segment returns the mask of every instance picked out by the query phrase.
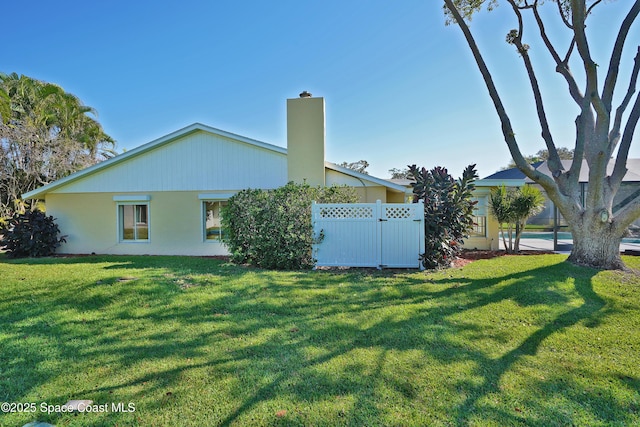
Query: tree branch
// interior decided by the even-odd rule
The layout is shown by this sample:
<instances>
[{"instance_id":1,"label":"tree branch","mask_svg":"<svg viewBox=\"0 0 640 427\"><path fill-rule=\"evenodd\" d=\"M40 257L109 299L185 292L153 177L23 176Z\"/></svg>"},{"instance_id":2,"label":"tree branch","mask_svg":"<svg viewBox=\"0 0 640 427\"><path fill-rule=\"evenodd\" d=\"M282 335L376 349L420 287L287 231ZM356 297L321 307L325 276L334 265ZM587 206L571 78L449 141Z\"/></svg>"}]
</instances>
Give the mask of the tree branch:
<instances>
[{"instance_id":1,"label":"tree branch","mask_svg":"<svg viewBox=\"0 0 640 427\"><path fill-rule=\"evenodd\" d=\"M502 132L513 159L520 170L531 179L539 183L546 190L548 194L554 194L558 199L565 198L560 193L557 185L552 178L537 171L533 167L527 163L519 149L511 123L494 83L490 73L475 41L469 29L452 0L444 0L446 6L449 10L462 31L475 59L495 108L501 122Z\"/></svg>"},{"instance_id":2,"label":"tree branch","mask_svg":"<svg viewBox=\"0 0 640 427\"><path fill-rule=\"evenodd\" d=\"M588 121L582 122L585 141L585 158L589 167L589 191L587 195L586 205L593 208L600 204L605 191L604 182L607 172L606 170L609 158L608 153L608 137L610 126L610 115L598 92L598 78L597 65L592 59L585 30L586 11L585 0L571 0L572 20L576 45L584 66L586 81L585 98L596 112L595 126L587 128ZM580 115L584 118L591 116L590 107L583 104Z\"/></svg>"},{"instance_id":3,"label":"tree branch","mask_svg":"<svg viewBox=\"0 0 640 427\"><path fill-rule=\"evenodd\" d=\"M637 197L617 212L614 219L615 221L615 234L620 235L640 216L640 197Z\"/></svg>"},{"instance_id":4,"label":"tree branch","mask_svg":"<svg viewBox=\"0 0 640 427\"><path fill-rule=\"evenodd\" d=\"M540 35L545 45L556 63L556 71L564 77L568 85L570 94L576 103L581 104L584 97L579 88L569 68L568 63L572 51L575 44L575 39L572 40L565 59L561 59L555 48L549 39L547 35L544 23L538 11L538 2L536 1L532 8L534 16L540 32ZM566 18L561 13L564 21ZM570 28L572 27L567 24Z\"/></svg>"},{"instance_id":5,"label":"tree branch","mask_svg":"<svg viewBox=\"0 0 640 427\"><path fill-rule=\"evenodd\" d=\"M636 0L623 21L619 30L612 52L608 72L605 81L602 93L602 99L604 104L608 111L611 111L611 105L614 91L619 71L619 67L624 46L631 26L640 12L640 0Z\"/></svg>"},{"instance_id":6,"label":"tree branch","mask_svg":"<svg viewBox=\"0 0 640 427\"><path fill-rule=\"evenodd\" d=\"M601 0L596 0L588 9L586 13L587 18L588 17L593 9L600 3L603 1Z\"/></svg>"},{"instance_id":7,"label":"tree branch","mask_svg":"<svg viewBox=\"0 0 640 427\"><path fill-rule=\"evenodd\" d=\"M611 185L616 187L620 185L627 171L626 165L630 147L637 124L640 118L640 94L636 99L631 111L625 127L620 146L616 159L615 166L610 178Z\"/></svg>"},{"instance_id":8,"label":"tree branch","mask_svg":"<svg viewBox=\"0 0 640 427\"><path fill-rule=\"evenodd\" d=\"M584 158L584 154L585 136L583 130L585 126L583 123L585 119L582 113L576 117L575 121L576 135L576 141L574 149L574 154L572 162L568 174L574 179L578 181L582 165L582 161Z\"/></svg>"},{"instance_id":9,"label":"tree branch","mask_svg":"<svg viewBox=\"0 0 640 427\"><path fill-rule=\"evenodd\" d=\"M559 11L559 13L564 23L569 29L573 30L573 28L569 20L565 15L565 13L562 7L562 3L559 1L554 2L556 3Z\"/></svg>"},{"instance_id":10,"label":"tree branch","mask_svg":"<svg viewBox=\"0 0 640 427\"><path fill-rule=\"evenodd\" d=\"M518 20L518 32L513 38L509 37L507 40L515 45L523 60L529 79L533 93L538 117L541 128L541 135L547 147L549 156L548 165L553 177L560 177L562 166L549 126L540 89L536 75L528 53L528 47L522 43L523 25L522 16L520 11L514 0L508 0Z\"/></svg>"},{"instance_id":11,"label":"tree branch","mask_svg":"<svg viewBox=\"0 0 640 427\"><path fill-rule=\"evenodd\" d=\"M572 14L572 19L576 45L584 66L585 72L587 79L586 95L590 100L599 117L607 114L607 110L598 93L598 83L597 66L591 56L588 42L585 30L586 11L585 0L571 0Z\"/></svg>"},{"instance_id":12,"label":"tree branch","mask_svg":"<svg viewBox=\"0 0 640 427\"><path fill-rule=\"evenodd\" d=\"M636 90L637 80L640 69L640 45L634 60L634 65L625 97L616 111L614 123L609 134L610 153L612 152L620 137L620 131L623 113L624 113L632 97Z\"/></svg>"}]
</instances>

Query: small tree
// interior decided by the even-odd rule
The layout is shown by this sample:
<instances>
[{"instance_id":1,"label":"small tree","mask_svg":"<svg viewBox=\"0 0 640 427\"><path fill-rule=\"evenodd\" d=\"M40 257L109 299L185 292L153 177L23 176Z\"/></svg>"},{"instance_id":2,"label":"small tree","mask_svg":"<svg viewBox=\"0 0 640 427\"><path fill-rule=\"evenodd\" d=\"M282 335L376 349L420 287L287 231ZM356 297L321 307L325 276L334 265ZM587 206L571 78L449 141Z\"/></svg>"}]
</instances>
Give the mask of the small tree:
<instances>
[{"instance_id":1,"label":"small tree","mask_svg":"<svg viewBox=\"0 0 640 427\"><path fill-rule=\"evenodd\" d=\"M40 257L52 255L62 242L66 242L65 237L58 237L59 229L52 216L46 216L46 214L38 210L33 210L15 215L6 222L0 242L0 246L5 248L10 258L34 257Z\"/></svg>"},{"instance_id":2,"label":"small tree","mask_svg":"<svg viewBox=\"0 0 640 427\"><path fill-rule=\"evenodd\" d=\"M490 197L490 210L499 223L505 249L508 253L519 252L519 245L522 233L524 231L528 218L540 212L543 208L545 199L541 192L537 188L530 186L524 186L520 188L507 189L503 186L492 190ZM504 230L504 224L507 225L507 234ZM508 237L508 246L506 240L505 233Z\"/></svg>"},{"instance_id":3,"label":"small tree","mask_svg":"<svg viewBox=\"0 0 640 427\"><path fill-rule=\"evenodd\" d=\"M516 225L516 233L514 247L515 252L519 252L519 245L522 233L524 231L528 218L541 212L544 206L545 199L539 189L533 186L525 185L517 190L515 199L512 201L511 206L514 213L514 217Z\"/></svg>"},{"instance_id":4,"label":"small tree","mask_svg":"<svg viewBox=\"0 0 640 427\"><path fill-rule=\"evenodd\" d=\"M473 210L476 202L472 200L472 193L475 187L474 182L478 176L475 169L475 165L470 165L464 170L462 178L455 180L448 172L446 168L439 167L429 170L412 165L409 170L415 182L413 185L414 201L423 200L425 213L425 254L421 255L423 265L429 269L444 267L449 267L462 249L463 242L473 227Z\"/></svg>"},{"instance_id":5,"label":"small tree","mask_svg":"<svg viewBox=\"0 0 640 427\"><path fill-rule=\"evenodd\" d=\"M511 204L511 196L505 186L493 188L489 198L489 207L492 214L498 222L499 226L499 230L502 237L505 250L509 253L513 251L513 227ZM508 245L507 242L507 236L508 238Z\"/></svg>"}]
</instances>

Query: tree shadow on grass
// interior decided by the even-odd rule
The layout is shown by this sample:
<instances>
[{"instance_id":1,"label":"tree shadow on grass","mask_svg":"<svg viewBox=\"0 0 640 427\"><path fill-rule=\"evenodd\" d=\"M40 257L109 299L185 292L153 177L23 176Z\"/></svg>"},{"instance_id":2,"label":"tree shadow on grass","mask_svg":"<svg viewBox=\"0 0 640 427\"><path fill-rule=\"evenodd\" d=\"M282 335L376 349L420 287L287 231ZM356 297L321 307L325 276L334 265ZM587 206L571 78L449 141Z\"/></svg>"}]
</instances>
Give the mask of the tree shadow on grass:
<instances>
[{"instance_id":1,"label":"tree shadow on grass","mask_svg":"<svg viewBox=\"0 0 640 427\"><path fill-rule=\"evenodd\" d=\"M469 422L469 418L476 408L479 400L492 393L500 393L500 383L503 375L507 372L525 356L535 356L542 343L549 337L554 334L567 329L581 322L588 320L594 324L600 320L599 312L605 306L605 302L593 290L590 278L583 275L575 281L575 289L578 295L582 298L583 302L580 306L559 313L549 320L515 347L498 358L491 358L478 354L473 357L478 364L477 370L484 378L481 385L470 389L467 397L457 410L457 422L464 423ZM533 291L533 295L523 295L522 292L531 292L531 290L521 289L517 291L512 287L496 294L492 299L496 298L501 299L522 297L521 302L535 304L539 292ZM514 422L521 421L523 417L519 416L514 412L510 415ZM549 300L548 296L542 296L537 303L542 303ZM555 420L547 420L553 422L561 422L562 416ZM478 300L477 304L482 305L484 301ZM561 301L565 304L569 301ZM515 407L513 411L519 411Z\"/></svg>"},{"instance_id":2,"label":"tree shadow on grass","mask_svg":"<svg viewBox=\"0 0 640 427\"><path fill-rule=\"evenodd\" d=\"M8 341L16 355L25 350L18 336L33 335L44 341L54 339L61 364L47 372L37 367L46 364L47 355L31 352L29 361L7 356L9 370L0 374L23 380L11 388L11 401L36 393L41 386L71 374L63 365L73 361L88 369L104 363L94 378L76 383L75 389L49 393L46 399L61 402L81 396L101 401L108 398L143 402L141 411L166 411L181 392L210 403L208 393L222 393L229 401L219 402L213 425L241 424L257 416L259 424L312 424L314 411L305 408L329 401L319 413L345 424L388 425L415 415L434 422L468 424L480 417L500 423L539 423L552 425L567 417L562 409L546 409L542 417L485 402L492 396L505 396L500 383L523 359L536 355L545 341L582 322L595 328L603 319L605 302L593 289L591 279L596 272L560 263L483 279L441 275L320 272L278 273L232 266L218 261L172 260L153 257L99 258L79 261L96 264L104 273L99 280L78 280L71 286L63 280L48 285L59 290L50 296L28 300L28 293L20 293L12 303L22 304L23 311L9 315L0 311L0 316L11 323L14 336ZM533 387L551 394L575 392L568 397L569 408L583 397L579 384L563 382L561 377L537 380ZM621 406L612 396L593 394L593 417L603 422L626 422L615 418ZM215 380L197 396L183 386L184 381L202 371ZM284 399L290 414L279 420L269 405L281 405ZM623 372L618 380L637 387L637 378ZM431 388L450 395L446 396L426 396ZM526 334L513 335L508 328L525 330ZM533 399L527 403L535 409L540 400ZM24 373L34 368L40 371L37 376ZM496 349L475 344L489 341Z\"/></svg>"},{"instance_id":3,"label":"tree shadow on grass","mask_svg":"<svg viewBox=\"0 0 640 427\"><path fill-rule=\"evenodd\" d=\"M478 401L489 394L500 392L500 380L505 373L524 356L535 355L542 342L550 336L585 320L598 323L600 310L606 304L592 289L590 279L595 271L575 270L570 273L579 273L574 284L574 297L579 297L584 301L579 307L568 309L559 309L568 305L570 296L554 288L551 282L548 287L536 282L536 277L557 277L557 268L564 269L569 267L563 265L542 268L493 279L469 281L466 286L459 286L459 279L444 279L432 281L436 286L454 285L447 288L428 292L405 292L396 299L385 299L386 307L395 304L403 305L422 304L431 300L434 304L418 311L409 318L402 320L389 317L365 328L345 322L339 326L332 326L330 335L351 337L346 341L333 347L333 351L319 359L308 360L300 369L305 371L357 349L380 348L383 353L391 351L422 350L432 357L446 364L470 360L477 366L473 374L482 378L479 385L459 384L467 397L460 403L452 416L460 423L467 423L477 408ZM480 333L470 325L458 325L448 319L466 311L483 308L509 299L519 306L533 306L552 304L559 307L544 323L520 343L496 359L448 338L452 331ZM279 377L260 389L221 424L229 425L253 406L266 399L272 398L279 388ZM362 311L371 310L379 301L373 297L355 297L355 307L349 308L350 316ZM359 406L375 408L376 404L370 393L359 393ZM264 356L271 352L264 348L270 344L262 344L250 352ZM518 422L522 421L522 417L512 414L508 416L501 414L498 418ZM401 393L406 393L406 385L401 382L397 387ZM383 367L379 365L374 376L380 376ZM303 375L308 382L310 373ZM335 384L327 389L337 388L339 384ZM412 285L402 285L410 289Z\"/></svg>"}]
</instances>

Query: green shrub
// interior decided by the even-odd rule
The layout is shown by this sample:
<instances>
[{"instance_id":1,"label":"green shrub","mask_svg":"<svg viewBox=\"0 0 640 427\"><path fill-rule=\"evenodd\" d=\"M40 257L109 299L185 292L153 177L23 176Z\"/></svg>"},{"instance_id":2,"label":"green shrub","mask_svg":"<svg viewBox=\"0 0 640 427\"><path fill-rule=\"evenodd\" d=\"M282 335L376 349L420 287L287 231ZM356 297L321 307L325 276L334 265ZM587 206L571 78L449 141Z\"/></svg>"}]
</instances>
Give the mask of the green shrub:
<instances>
[{"instance_id":1,"label":"green shrub","mask_svg":"<svg viewBox=\"0 0 640 427\"><path fill-rule=\"evenodd\" d=\"M260 190L250 189L242 191L232 197L222 211L222 223L224 239L232 255L232 261L240 263L248 263L262 268L273 269L296 269L311 268L315 262L312 256L312 245L314 240L311 216L311 204L314 199L319 203L350 203L357 202L357 196L354 189L346 187L312 187L306 184L296 184L292 182L275 190Z\"/></svg>"},{"instance_id":2,"label":"green shrub","mask_svg":"<svg viewBox=\"0 0 640 427\"><path fill-rule=\"evenodd\" d=\"M452 262L462 250L463 241L468 235L473 226L473 210L476 202L472 200L472 193L475 187L474 182L478 176L475 170L475 165L470 165L464 170L462 178L456 180L448 173L446 168L439 167L429 170L413 165L409 167L409 172L415 181L413 185L414 201L423 200L425 215L425 252L421 257L424 267L430 269L450 266Z\"/></svg>"},{"instance_id":3,"label":"green shrub","mask_svg":"<svg viewBox=\"0 0 640 427\"><path fill-rule=\"evenodd\" d=\"M11 258L34 257L40 257L52 255L62 242L66 242L65 237L58 237L59 229L52 216L46 216L46 214L38 210L35 210L15 215L7 221L3 231L3 235L0 241L0 247L4 247L7 252L7 256Z\"/></svg>"}]
</instances>

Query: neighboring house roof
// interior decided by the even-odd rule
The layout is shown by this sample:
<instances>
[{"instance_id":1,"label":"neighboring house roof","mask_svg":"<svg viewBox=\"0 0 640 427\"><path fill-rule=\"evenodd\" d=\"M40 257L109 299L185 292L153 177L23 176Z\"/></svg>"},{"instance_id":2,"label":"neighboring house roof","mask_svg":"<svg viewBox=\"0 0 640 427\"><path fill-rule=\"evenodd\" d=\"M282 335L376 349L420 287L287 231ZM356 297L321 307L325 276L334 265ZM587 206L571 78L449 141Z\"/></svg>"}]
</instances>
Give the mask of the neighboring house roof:
<instances>
[{"instance_id":1,"label":"neighboring house roof","mask_svg":"<svg viewBox=\"0 0 640 427\"><path fill-rule=\"evenodd\" d=\"M533 183L533 181L525 176L524 173L517 168L512 168L500 171L479 180L483 182L499 181L507 183L509 182L513 183L520 179L524 183ZM627 159L627 172L622 182L640 182L640 159ZM535 169L546 175L551 176L547 161L542 162L538 162L531 164ZM579 182L583 183L587 183L589 170L586 160L583 160L579 178ZM562 166L565 171L569 170L571 166L572 160L561 160ZM611 174L615 164L615 160L611 159L607 167L607 173Z\"/></svg>"},{"instance_id":2,"label":"neighboring house roof","mask_svg":"<svg viewBox=\"0 0 640 427\"><path fill-rule=\"evenodd\" d=\"M279 154L286 155L288 149L249 138L198 123L195 123L157 139L82 170L26 193L22 197L26 199L33 199L42 198L44 195L98 173L104 172L108 169L167 145L195 132L205 132L220 137L233 140L253 147L262 149ZM325 168L356 178L361 182L366 181L374 185L380 185L395 191L406 192L403 186L391 183L385 180L356 172L325 161Z\"/></svg>"},{"instance_id":3,"label":"neighboring house roof","mask_svg":"<svg viewBox=\"0 0 640 427\"><path fill-rule=\"evenodd\" d=\"M516 167L512 168L501 170L482 179L486 180L500 180L525 179L525 174ZM539 161L541 162L536 162L531 164L536 170L544 161Z\"/></svg>"},{"instance_id":4,"label":"neighboring house roof","mask_svg":"<svg viewBox=\"0 0 640 427\"><path fill-rule=\"evenodd\" d=\"M627 159L627 172L623 178L623 182L640 182L640 159ZM579 183L587 183L589 179L588 177L589 169L586 160L583 160L579 178ZM552 176L547 163L545 161L537 170L546 175ZM615 164L615 159L611 159L607 166L607 174L612 174ZM561 160L564 171L570 170L572 160ZM533 181L526 177L525 182L532 183Z\"/></svg>"}]
</instances>

